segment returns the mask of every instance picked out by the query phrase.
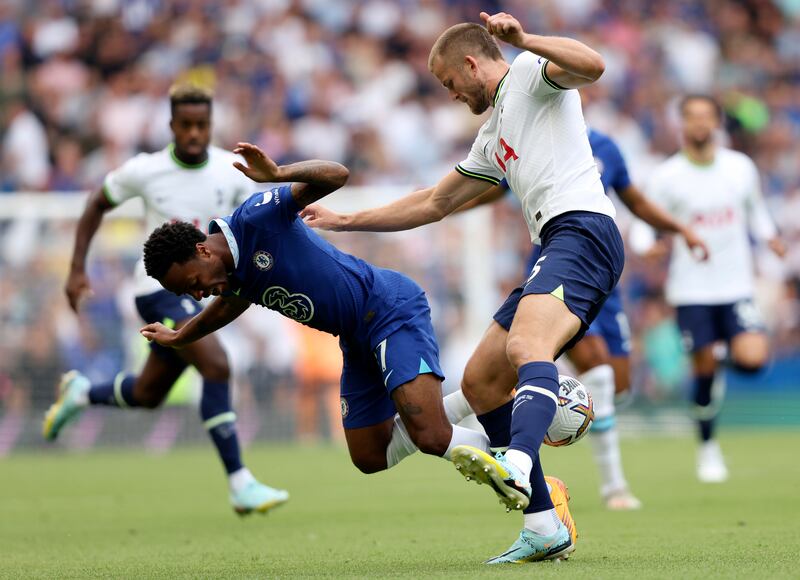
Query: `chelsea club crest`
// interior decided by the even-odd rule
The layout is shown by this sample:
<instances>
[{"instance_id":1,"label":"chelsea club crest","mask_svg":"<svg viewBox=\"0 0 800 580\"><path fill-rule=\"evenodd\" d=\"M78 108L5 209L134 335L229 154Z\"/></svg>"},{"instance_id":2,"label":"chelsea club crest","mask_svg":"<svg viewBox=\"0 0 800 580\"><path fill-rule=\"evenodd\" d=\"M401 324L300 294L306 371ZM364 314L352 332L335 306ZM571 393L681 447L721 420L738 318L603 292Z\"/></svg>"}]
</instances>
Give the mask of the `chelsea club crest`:
<instances>
[{"instance_id":1,"label":"chelsea club crest","mask_svg":"<svg viewBox=\"0 0 800 580\"><path fill-rule=\"evenodd\" d=\"M253 256L253 263L259 270L264 271L271 269L274 263L274 260L270 253L263 251L257 251Z\"/></svg>"}]
</instances>

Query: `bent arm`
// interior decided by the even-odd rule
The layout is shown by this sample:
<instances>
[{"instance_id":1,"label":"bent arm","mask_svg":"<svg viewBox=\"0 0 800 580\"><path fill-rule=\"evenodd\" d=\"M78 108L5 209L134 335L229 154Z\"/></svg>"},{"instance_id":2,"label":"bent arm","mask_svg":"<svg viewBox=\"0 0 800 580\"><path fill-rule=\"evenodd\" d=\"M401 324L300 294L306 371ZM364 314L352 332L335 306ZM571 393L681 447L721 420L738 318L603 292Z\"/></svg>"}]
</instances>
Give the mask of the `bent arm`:
<instances>
[{"instance_id":1,"label":"bent arm","mask_svg":"<svg viewBox=\"0 0 800 580\"><path fill-rule=\"evenodd\" d=\"M605 64L601 55L586 45L574 39L561 37L549 37L530 34L526 33L518 47L543 57L549 61L546 65L547 77L561 87L568 89L585 86L598 80L605 70Z\"/></svg>"},{"instance_id":2,"label":"bent arm","mask_svg":"<svg viewBox=\"0 0 800 580\"><path fill-rule=\"evenodd\" d=\"M488 190L490 186L484 181L464 176L453 170L434 187L416 191L388 205L347 215L336 216L335 223L322 225L328 229L348 231L380 231L385 232L407 230L438 221L468 202ZM312 217L308 222L312 227L316 225Z\"/></svg>"},{"instance_id":3,"label":"bent arm","mask_svg":"<svg viewBox=\"0 0 800 580\"><path fill-rule=\"evenodd\" d=\"M105 213L114 207L109 201L102 188L92 193L87 200L84 210L79 220L75 238L72 260L71 261L71 270L81 272L85 271L85 267L86 259L91 241L96 233L101 223Z\"/></svg>"},{"instance_id":4,"label":"bent arm","mask_svg":"<svg viewBox=\"0 0 800 580\"><path fill-rule=\"evenodd\" d=\"M153 340L164 346L178 348L197 341L206 336L225 326L240 316L250 306L250 302L237 296L236 295L216 297L211 304L177 330L169 329L160 323L152 323L147 325L140 330L141 334L149 340Z\"/></svg>"},{"instance_id":5,"label":"bent arm","mask_svg":"<svg viewBox=\"0 0 800 580\"><path fill-rule=\"evenodd\" d=\"M301 209L317 201L340 188L346 183L350 173L347 168L340 164L332 161L310 160L279 167L281 177L279 181L292 182L292 197Z\"/></svg>"}]
</instances>

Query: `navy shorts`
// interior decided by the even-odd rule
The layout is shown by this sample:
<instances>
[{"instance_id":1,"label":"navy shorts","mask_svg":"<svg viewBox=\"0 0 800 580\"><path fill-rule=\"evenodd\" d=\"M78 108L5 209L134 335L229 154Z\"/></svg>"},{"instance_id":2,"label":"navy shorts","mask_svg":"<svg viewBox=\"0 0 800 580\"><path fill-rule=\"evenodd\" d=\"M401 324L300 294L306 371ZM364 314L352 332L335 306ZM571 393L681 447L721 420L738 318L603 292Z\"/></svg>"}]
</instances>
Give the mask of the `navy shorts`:
<instances>
[{"instance_id":1,"label":"navy shorts","mask_svg":"<svg viewBox=\"0 0 800 580\"><path fill-rule=\"evenodd\" d=\"M618 229L612 218L602 214L581 211L562 214L549 221L541 232L541 254L534 265L526 282L512 292L494 316L494 320L504 328L509 331L519 302L522 297L529 294L551 294L564 301L570 311L581 320L581 330L563 347L562 352L574 346L584 335L618 282L624 266L624 254L623 243Z\"/></svg>"},{"instance_id":2,"label":"navy shorts","mask_svg":"<svg viewBox=\"0 0 800 580\"><path fill-rule=\"evenodd\" d=\"M202 305L188 295L179 296L165 290L161 290L147 295L136 297L135 304L140 315L146 323L160 322L171 328L177 323L192 317L202 310ZM149 345L152 351L168 359L180 359L173 348L165 347L152 340Z\"/></svg>"},{"instance_id":3,"label":"navy shorts","mask_svg":"<svg viewBox=\"0 0 800 580\"><path fill-rule=\"evenodd\" d=\"M631 335L629 321L622 307L622 301L618 288L615 288L586 332L586 336L600 336L606 343L612 357L629 357L631 350Z\"/></svg>"},{"instance_id":4,"label":"navy shorts","mask_svg":"<svg viewBox=\"0 0 800 580\"><path fill-rule=\"evenodd\" d=\"M340 345L343 355L343 369L341 379L341 410L344 429L354 429L378 424L393 416L397 412L391 397L392 391L422 374L431 373L443 380L444 376L439 363L439 352L430 317L430 311L425 295L403 304L397 310L397 315L405 319L402 325L394 328L384 336L379 330L371 333L377 339L373 341L366 338L340 337Z\"/></svg>"},{"instance_id":5,"label":"navy shorts","mask_svg":"<svg viewBox=\"0 0 800 580\"><path fill-rule=\"evenodd\" d=\"M677 322L682 334L684 347L687 352L695 352L717 341L724 341L728 342L737 335L744 332L765 332L765 327L760 312L752 299L747 298L733 303L714 305L688 305L676 307Z\"/></svg>"}]
</instances>

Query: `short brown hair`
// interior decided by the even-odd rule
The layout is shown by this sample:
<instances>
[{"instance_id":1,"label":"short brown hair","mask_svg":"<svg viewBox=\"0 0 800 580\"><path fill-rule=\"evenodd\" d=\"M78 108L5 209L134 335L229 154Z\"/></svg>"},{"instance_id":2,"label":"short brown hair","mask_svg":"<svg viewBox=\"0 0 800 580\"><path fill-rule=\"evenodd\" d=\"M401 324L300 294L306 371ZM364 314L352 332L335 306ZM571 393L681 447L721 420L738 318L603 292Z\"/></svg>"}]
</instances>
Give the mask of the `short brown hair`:
<instances>
[{"instance_id":1,"label":"short brown hair","mask_svg":"<svg viewBox=\"0 0 800 580\"><path fill-rule=\"evenodd\" d=\"M678 105L681 115L685 115L685 110L688 104L693 101L703 101L711 105L715 111L716 115L721 119L723 116L723 110L720 104L713 96L702 93L690 93L681 98Z\"/></svg>"},{"instance_id":2,"label":"short brown hair","mask_svg":"<svg viewBox=\"0 0 800 580\"><path fill-rule=\"evenodd\" d=\"M169 95L172 114L174 117L176 106L183 104L207 104L210 109L213 98L213 94L211 90L205 87L190 83L174 84L169 91Z\"/></svg>"},{"instance_id":3,"label":"short brown hair","mask_svg":"<svg viewBox=\"0 0 800 580\"><path fill-rule=\"evenodd\" d=\"M495 38L488 32L484 26L474 23L462 23L453 26L444 31L435 42L430 52L428 64L430 70L436 57L448 59L455 57L460 58L467 55L484 56L493 60L503 60L503 55Z\"/></svg>"}]
</instances>

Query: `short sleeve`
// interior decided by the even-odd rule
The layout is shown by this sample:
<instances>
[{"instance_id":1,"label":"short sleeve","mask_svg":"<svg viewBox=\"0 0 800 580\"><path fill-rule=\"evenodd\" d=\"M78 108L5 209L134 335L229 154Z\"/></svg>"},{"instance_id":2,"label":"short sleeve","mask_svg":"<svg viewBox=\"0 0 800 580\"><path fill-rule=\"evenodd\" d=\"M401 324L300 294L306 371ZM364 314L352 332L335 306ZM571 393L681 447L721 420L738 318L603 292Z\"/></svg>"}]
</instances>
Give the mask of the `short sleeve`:
<instances>
[{"instance_id":1,"label":"short sleeve","mask_svg":"<svg viewBox=\"0 0 800 580\"><path fill-rule=\"evenodd\" d=\"M292 195L290 184L272 188L264 192L253 194L241 207L241 218L248 224L263 229L278 230L290 226L297 218L297 214L300 210Z\"/></svg>"},{"instance_id":2,"label":"short sleeve","mask_svg":"<svg viewBox=\"0 0 800 580\"><path fill-rule=\"evenodd\" d=\"M142 163L145 158L145 154L139 154L108 174L105 179L103 185L103 190L106 197L112 205L118 205L129 199L142 195L145 183L145 174L142 168Z\"/></svg>"},{"instance_id":3,"label":"short sleeve","mask_svg":"<svg viewBox=\"0 0 800 580\"><path fill-rule=\"evenodd\" d=\"M503 173L493 164L489 160L484 152L486 145L483 127L472 146L467 158L454 167L457 172L464 176L482 180L497 186L504 177Z\"/></svg>"},{"instance_id":4,"label":"short sleeve","mask_svg":"<svg viewBox=\"0 0 800 580\"><path fill-rule=\"evenodd\" d=\"M548 76L547 72L548 60L533 53L526 51L516 57L512 64L512 71L515 82L519 84L521 89L533 96L538 97L543 97L569 89L559 85Z\"/></svg>"}]
</instances>

